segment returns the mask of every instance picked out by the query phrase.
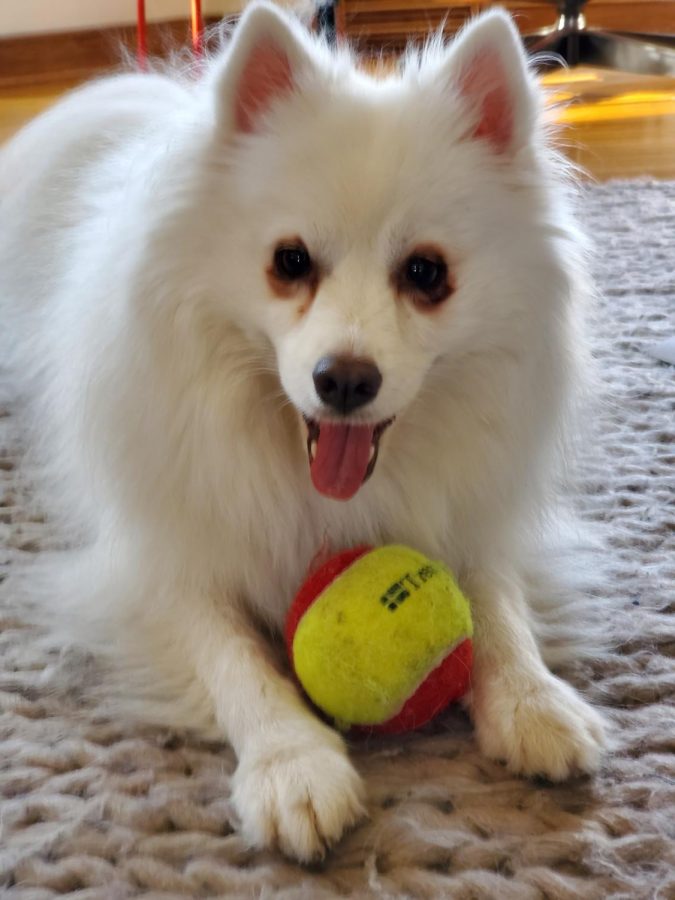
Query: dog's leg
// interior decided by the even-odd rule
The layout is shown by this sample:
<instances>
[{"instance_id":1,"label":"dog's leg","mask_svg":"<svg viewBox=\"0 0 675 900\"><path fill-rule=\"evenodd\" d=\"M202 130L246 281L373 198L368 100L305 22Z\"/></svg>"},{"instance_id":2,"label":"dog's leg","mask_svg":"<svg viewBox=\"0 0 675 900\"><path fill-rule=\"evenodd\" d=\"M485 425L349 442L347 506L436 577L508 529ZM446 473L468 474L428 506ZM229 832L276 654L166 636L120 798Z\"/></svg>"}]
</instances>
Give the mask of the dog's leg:
<instances>
[{"instance_id":1,"label":"dog's leg","mask_svg":"<svg viewBox=\"0 0 675 900\"><path fill-rule=\"evenodd\" d=\"M543 663L529 620L530 613L517 577L482 573L471 578L466 587L472 602L475 631L471 705L479 746L488 757L505 761L512 771L532 776L539 775L555 780L562 780L575 773L590 772L598 767L604 742L603 719L573 688L552 674Z\"/></svg>"},{"instance_id":2,"label":"dog's leg","mask_svg":"<svg viewBox=\"0 0 675 900\"><path fill-rule=\"evenodd\" d=\"M213 700L216 718L235 749L239 762L233 781L233 801L242 824L242 835L255 846L277 846L286 854L305 862L322 857L328 845L337 840L344 830L364 815L362 782L349 761L342 738L312 715L290 682L275 667L269 647L241 613L213 609L195 611L183 635L197 673Z\"/></svg>"}]
</instances>

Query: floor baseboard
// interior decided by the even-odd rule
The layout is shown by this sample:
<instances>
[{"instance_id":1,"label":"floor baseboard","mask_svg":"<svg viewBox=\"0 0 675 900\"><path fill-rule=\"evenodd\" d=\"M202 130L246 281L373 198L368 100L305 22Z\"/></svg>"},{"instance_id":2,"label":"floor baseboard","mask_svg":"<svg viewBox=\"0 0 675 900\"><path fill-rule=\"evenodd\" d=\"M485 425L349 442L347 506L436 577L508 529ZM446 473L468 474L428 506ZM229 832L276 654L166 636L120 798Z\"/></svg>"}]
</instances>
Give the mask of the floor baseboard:
<instances>
[{"instance_id":1,"label":"floor baseboard","mask_svg":"<svg viewBox=\"0 0 675 900\"><path fill-rule=\"evenodd\" d=\"M114 26L101 29L19 36L0 40L0 89L55 83L63 84L76 83L122 65L125 52L135 54L136 32L134 26ZM149 23L147 27L148 55L164 57L171 51L190 44L190 26L186 19L159 23Z\"/></svg>"}]
</instances>

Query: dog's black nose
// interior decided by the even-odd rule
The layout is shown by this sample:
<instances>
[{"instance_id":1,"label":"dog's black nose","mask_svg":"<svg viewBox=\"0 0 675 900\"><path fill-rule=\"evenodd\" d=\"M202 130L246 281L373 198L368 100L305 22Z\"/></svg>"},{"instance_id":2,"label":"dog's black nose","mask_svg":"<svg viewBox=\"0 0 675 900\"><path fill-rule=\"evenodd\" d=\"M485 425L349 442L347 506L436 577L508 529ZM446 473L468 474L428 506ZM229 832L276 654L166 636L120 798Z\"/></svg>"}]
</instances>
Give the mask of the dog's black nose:
<instances>
[{"instance_id":1,"label":"dog's black nose","mask_svg":"<svg viewBox=\"0 0 675 900\"><path fill-rule=\"evenodd\" d=\"M378 368L372 361L348 356L326 356L319 360L313 372L313 379L317 393L322 401L336 411L345 415L370 402L376 397L382 383L382 376Z\"/></svg>"}]
</instances>

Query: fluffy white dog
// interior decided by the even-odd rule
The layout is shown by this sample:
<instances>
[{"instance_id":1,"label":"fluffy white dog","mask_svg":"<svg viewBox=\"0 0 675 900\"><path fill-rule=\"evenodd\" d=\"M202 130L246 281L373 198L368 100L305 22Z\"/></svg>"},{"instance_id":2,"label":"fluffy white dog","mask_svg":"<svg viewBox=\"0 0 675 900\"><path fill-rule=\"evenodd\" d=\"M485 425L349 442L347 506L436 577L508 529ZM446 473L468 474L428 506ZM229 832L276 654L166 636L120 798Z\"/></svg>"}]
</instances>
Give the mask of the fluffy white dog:
<instances>
[{"instance_id":1,"label":"fluffy white dog","mask_svg":"<svg viewBox=\"0 0 675 900\"><path fill-rule=\"evenodd\" d=\"M281 669L267 634L281 626L290 601L320 544L405 542L451 566L472 601L475 627L471 712L482 751L520 773L559 779L597 767L603 742L601 717L545 666L536 635L530 562L537 555L563 465L585 359L577 322L588 290L579 240L568 213L559 164L545 145L538 90L508 16L496 10L477 19L449 47L436 40L420 54L408 54L397 73L373 79L358 68L347 50L331 51L292 17L264 1L250 5L224 51L197 76L123 74L78 90L22 131L1 155L0 293L7 357L28 388L54 505L79 532L76 548L53 559L48 586L52 601L108 627L109 641L136 650L158 682L174 679L184 698L206 697L215 722L239 754L233 795L245 835L256 845L275 845L303 861L316 857L364 812L362 787L339 736L313 716Z\"/></svg>"}]
</instances>

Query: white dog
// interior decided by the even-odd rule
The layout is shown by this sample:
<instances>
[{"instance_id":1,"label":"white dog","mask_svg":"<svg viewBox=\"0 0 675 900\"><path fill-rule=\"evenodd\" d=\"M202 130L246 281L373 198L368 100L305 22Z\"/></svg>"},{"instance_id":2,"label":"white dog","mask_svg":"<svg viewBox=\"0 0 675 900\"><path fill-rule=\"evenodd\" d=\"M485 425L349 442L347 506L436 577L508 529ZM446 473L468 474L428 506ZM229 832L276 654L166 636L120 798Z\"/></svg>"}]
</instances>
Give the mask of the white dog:
<instances>
[{"instance_id":1,"label":"white dog","mask_svg":"<svg viewBox=\"0 0 675 900\"><path fill-rule=\"evenodd\" d=\"M239 755L233 797L247 839L310 861L364 813L362 787L339 736L313 716L284 674L264 633L281 627L288 604L320 545L404 542L448 563L472 600L475 629L471 710L481 750L517 772L558 779L597 768L603 742L601 717L545 666L535 634L528 560L536 556L562 466L585 357L577 326L588 282L556 161L543 138L539 94L508 16L496 10L476 20L448 48L438 39L419 55L409 53L397 73L374 78L359 70L347 50L332 51L274 5L257 1L246 10L225 51L195 76L122 74L75 92L24 130L2 153L1 166L0 298L10 361L28 386L56 507L79 529L80 541L49 574L53 597L111 628L160 676L179 684L184 697L207 697L212 715Z\"/></svg>"}]
</instances>

